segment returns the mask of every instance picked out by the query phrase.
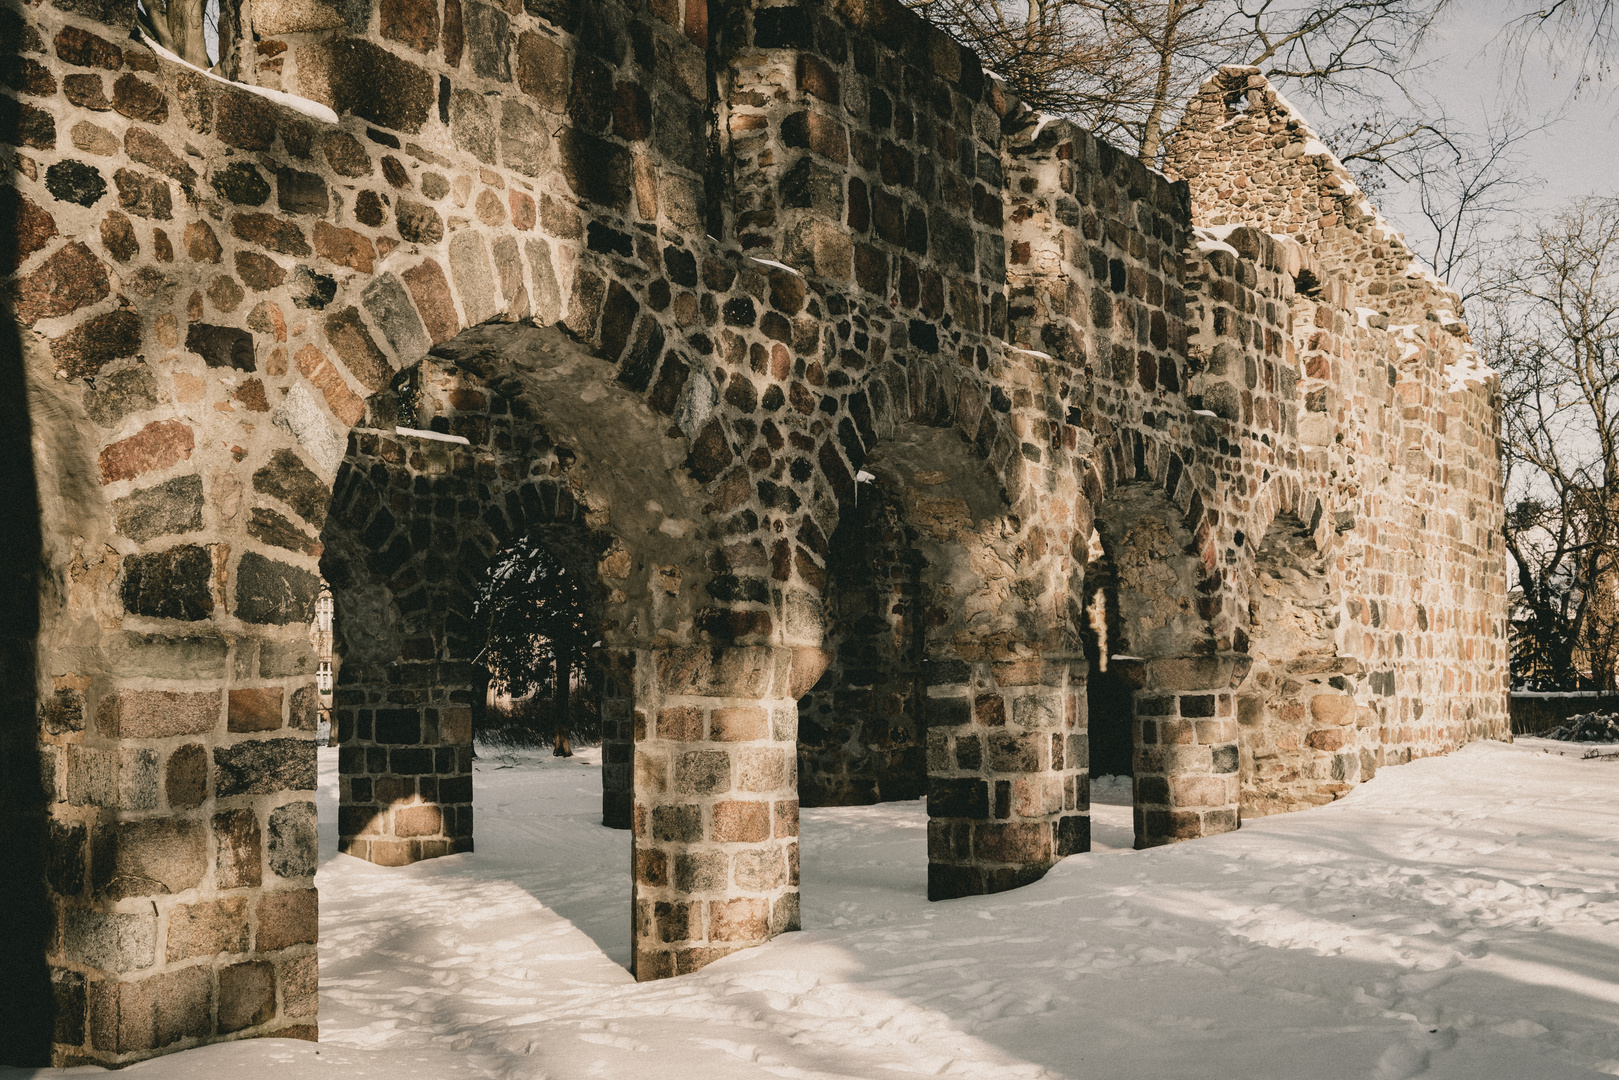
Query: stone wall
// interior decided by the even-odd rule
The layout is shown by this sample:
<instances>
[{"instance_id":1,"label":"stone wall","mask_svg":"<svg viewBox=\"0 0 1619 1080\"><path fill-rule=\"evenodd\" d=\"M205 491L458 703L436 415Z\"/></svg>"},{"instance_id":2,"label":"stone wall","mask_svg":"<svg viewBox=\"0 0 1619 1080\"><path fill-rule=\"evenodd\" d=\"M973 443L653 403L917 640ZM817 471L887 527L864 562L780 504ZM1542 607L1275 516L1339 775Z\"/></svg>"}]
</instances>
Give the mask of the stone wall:
<instances>
[{"instance_id":1,"label":"stone wall","mask_svg":"<svg viewBox=\"0 0 1619 1080\"><path fill-rule=\"evenodd\" d=\"M18 1060L118 1064L224 1037L316 1035L313 603L323 573L337 600L343 847L389 864L471 850L469 710L478 700L470 587L499 546L536 531L596 578L605 691L604 823L633 830L635 974L673 976L798 926L798 803L927 796L931 898L1015 888L1088 844L1087 565L1105 559L1110 671L1128 681L1140 846L1236 828L1242 816L1334 799L1382 765L1508 733L1496 393L1440 285L1409 275L1370 225L1309 223L1294 171L1342 187L1294 114L1248 73L1221 72L1194 104L1170 154L1176 182L1062 122L1039 124L960 46L891 0L772 6L687 0L255 4L256 40L237 84L202 74L130 39L134 5L120 0L0 6L0 141L10 186L0 189L9 490L18 508L4 723L15 937L0 975ZM1220 127L1238 78L1252 117Z\"/></svg>"}]
</instances>

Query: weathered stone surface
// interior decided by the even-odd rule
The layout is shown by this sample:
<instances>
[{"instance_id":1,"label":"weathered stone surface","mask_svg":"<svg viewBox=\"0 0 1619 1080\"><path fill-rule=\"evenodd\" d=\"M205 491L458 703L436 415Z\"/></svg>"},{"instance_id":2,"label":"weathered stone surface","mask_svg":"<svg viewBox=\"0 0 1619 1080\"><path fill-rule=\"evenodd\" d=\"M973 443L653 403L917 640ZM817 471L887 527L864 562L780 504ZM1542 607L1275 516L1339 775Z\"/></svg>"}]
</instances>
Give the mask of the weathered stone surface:
<instances>
[{"instance_id":1,"label":"weathered stone surface","mask_svg":"<svg viewBox=\"0 0 1619 1080\"><path fill-rule=\"evenodd\" d=\"M212 819L216 855L214 875L217 888L224 889L258 886L262 880L262 835L257 816L252 809L240 808L215 814ZM216 780L216 795L241 794L244 780L235 764L218 766L217 774L231 778L232 786L228 792L220 789ZM221 753L227 753L233 763L241 761L246 768L252 768L251 748L262 744L246 743L236 750L215 749L216 763Z\"/></svg>"},{"instance_id":2,"label":"weathered stone surface","mask_svg":"<svg viewBox=\"0 0 1619 1080\"><path fill-rule=\"evenodd\" d=\"M424 53L432 51L438 46L440 25L438 4L432 0L382 0L379 9L379 30L383 36Z\"/></svg>"},{"instance_id":3,"label":"weathered stone surface","mask_svg":"<svg viewBox=\"0 0 1619 1080\"><path fill-rule=\"evenodd\" d=\"M293 737L239 742L231 746L216 747L214 751L215 775L214 783L216 796L223 797L245 794L261 794L291 790L313 790L316 782L316 759L314 741ZM254 846L258 846L255 832Z\"/></svg>"},{"instance_id":4,"label":"weathered stone surface","mask_svg":"<svg viewBox=\"0 0 1619 1080\"><path fill-rule=\"evenodd\" d=\"M518 70L517 78L520 89L544 109L554 113L562 113L565 109L571 78L567 53L550 36L532 31L526 31L519 36L517 47Z\"/></svg>"},{"instance_id":5,"label":"weathered stone surface","mask_svg":"<svg viewBox=\"0 0 1619 1080\"><path fill-rule=\"evenodd\" d=\"M270 196L270 186L256 167L250 163L238 161L216 170L209 182L221 196L234 203L247 206L261 206Z\"/></svg>"},{"instance_id":6,"label":"weathered stone surface","mask_svg":"<svg viewBox=\"0 0 1619 1080\"><path fill-rule=\"evenodd\" d=\"M452 337L460 328L460 320L450 293L448 281L441 267L431 259L404 272L403 277L427 330L434 344Z\"/></svg>"},{"instance_id":7,"label":"weathered stone surface","mask_svg":"<svg viewBox=\"0 0 1619 1080\"><path fill-rule=\"evenodd\" d=\"M312 876L315 872L317 860L316 809L312 802L301 802L283 805L272 812L269 821L268 857L271 870L281 878L299 878Z\"/></svg>"},{"instance_id":8,"label":"weathered stone surface","mask_svg":"<svg viewBox=\"0 0 1619 1080\"><path fill-rule=\"evenodd\" d=\"M89 319L51 342L51 353L58 370L68 378L79 378L97 375L104 366L118 359L135 355L141 348L141 327L139 315L130 309L119 309Z\"/></svg>"},{"instance_id":9,"label":"weathered stone surface","mask_svg":"<svg viewBox=\"0 0 1619 1080\"><path fill-rule=\"evenodd\" d=\"M249 332L232 327L193 323L187 331L186 348L201 357L209 368L226 368L249 372L256 370L253 335Z\"/></svg>"},{"instance_id":10,"label":"weathered stone surface","mask_svg":"<svg viewBox=\"0 0 1619 1080\"><path fill-rule=\"evenodd\" d=\"M301 229L294 223L282 220L270 214L256 213L240 213L233 216L231 222L232 232L239 238L281 254L303 256L311 255L311 250Z\"/></svg>"},{"instance_id":11,"label":"weathered stone surface","mask_svg":"<svg viewBox=\"0 0 1619 1080\"><path fill-rule=\"evenodd\" d=\"M69 159L55 163L46 170L46 185L51 194L58 199L87 207L95 205L107 191L107 184L98 169L85 163Z\"/></svg>"},{"instance_id":12,"label":"weathered stone surface","mask_svg":"<svg viewBox=\"0 0 1619 1080\"><path fill-rule=\"evenodd\" d=\"M260 35L273 36L295 33L309 33L346 27L348 21L342 13L319 0L256 0L252 9L253 27Z\"/></svg>"},{"instance_id":13,"label":"weathered stone surface","mask_svg":"<svg viewBox=\"0 0 1619 1080\"><path fill-rule=\"evenodd\" d=\"M235 578L235 614L245 622L267 624L306 623L312 619L314 602L319 590L319 578L307 571L270 559L255 552L245 552L238 563Z\"/></svg>"},{"instance_id":14,"label":"weathered stone surface","mask_svg":"<svg viewBox=\"0 0 1619 1080\"><path fill-rule=\"evenodd\" d=\"M219 970L218 1025L221 1032L229 1033L244 1030L269 1020L275 1012L276 983L274 966L266 961L249 961L230 965Z\"/></svg>"},{"instance_id":15,"label":"weathered stone surface","mask_svg":"<svg viewBox=\"0 0 1619 1080\"><path fill-rule=\"evenodd\" d=\"M113 105L117 112L133 120L160 126L168 117L168 105L166 97L159 87L138 77L131 72L119 76L113 85Z\"/></svg>"},{"instance_id":16,"label":"weathered stone surface","mask_svg":"<svg viewBox=\"0 0 1619 1080\"><path fill-rule=\"evenodd\" d=\"M182 545L165 551L129 556L124 563L124 575L120 594L125 609L131 613L150 617L196 621L208 618L214 609L213 582L213 560L207 549L196 545Z\"/></svg>"},{"instance_id":17,"label":"weathered stone surface","mask_svg":"<svg viewBox=\"0 0 1619 1080\"><path fill-rule=\"evenodd\" d=\"M426 71L363 39L350 38L298 47L299 93L332 106L339 112L350 112L383 127L413 133L420 130L436 97L433 80Z\"/></svg>"},{"instance_id":18,"label":"weathered stone surface","mask_svg":"<svg viewBox=\"0 0 1619 1080\"><path fill-rule=\"evenodd\" d=\"M632 173L630 153L621 146L603 140L575 128L565 128L557 140L563 175L572 191L583 200L608 208L623 209L629 205Z\"/></svg>"},{"instance_id":19,"label":"weathered stone surface","mask_svg":"<svg viewBox=\"0 0 1619 1080\"><path fill-rule=\"evenodd\" d=\"M145 472L166 467L190 457L195 444L192 429L178 421L154 421L129 438L111 444L101 452L99 462L103 484L133 478Z\"/></svg>"},{"instance_id":20,"label":"weathered stone surface","mask_svg":"<svg viewBox=\"0 0 1619 1080\"><path fill-rule=\"evenodd\" d=\"M285 695L282 687L237 687L229 690L227 706L227 730L234 732L257 732L278 729L283 726L283 706Z\"/></svg>"},{"instance_id":21,"label":"weathered stone surface","mask_svg":"<svg viewBox=\"0 0 1619 1080\"><path fill-rule=\"evenodd\" d=\"M386 356L376 344L362 320L358 309L350 307L326 317L323 324L327 340L353 376L373 391L382 389L392 379L393 371Z\"/></svg>"},{"instance_id":22,"label":"weathered stone surface","mask_svg":"<svg viewBox=\"0 0 1619 1080\"><path fill-rule=\"evenodd\" d=\"M443 238L444 229L442 218L432 207L401 198L396 205L396 218L400 237L405 241L430 246L438 244Z\"/></svg>"},{"instance_id":23,"label":"weathered stone surface","mask_svg":"<svg viewBox=\"0 0 1619 1080\"><path fill-rule=\"evenodd\" d=\"M467 42L470 46L473 70L480 77L505 82L512 81L509 57L513 42L509 19L503 11L492 5L467 0L462 5Z\"/></svg>"},{"instance_id":24,"label":"weathered stone surface","mask_svg":"<svg viewBox=\"0 0 1619 1080\"><path fill-rule=\"evenodd\" d=\"M195 169L185 162L158 136L143 128L131 127L125 134L125 150L134 161L145 165L179 182L186 188L195 183L197 176Z\"/></svg>"},{"instance_id":25,"label":"weathered stone surface","mask_svg":"<svg viewBox=\"0 0 1619 1080\"><path fill-rule=\"evenodd\" d=\"M208 761L206 749L200 744L192 743L180 747L170 754L165 767L164 787L166 799L170 808L177 810L193 809L201 805L207 797ZM171 923L171 950L173 939L173 932Z\"/></svg>"},{"instance_id":26,"label":"weathered stone surface","mask_svg":"<svg viewBox=\"0 0 1619 1080\"><path fill-rule=\"evenodd\" d=\"M277 450L267 463L252 475L252 485L255 490L279 499L317 528L324 524L329 500L329 492L325 484L303 461L297 454L289 450Z\"/></svg>"},{"instance_id":27,"label":"weathered stone surface","mask_svg":"<svg viewBox=\"0 0 1619 1080\"><path fill-rule=\"evenodd\" d=\"M407 363L426 352L431 343L403 285L397 277L390 273L381 275L367 286L362 294L362 304L387 339L395 354Z\"/></svg>"},{"instance_id":28,"label":"weathered stone surface","mask_svg":"<svg viewBox=\"0 0 1619 1080\"><path fill-rule=\"evenodd\" d=\"M237 148L254 151L269 150L273 146L277 130L278 113L270 103L257 95L236 91L216 95L214 109L214 130L222 141Z\"/></svg>"},{"instance_id":29,"label":"weathered stone surface","mask_svg":"<svg viewBox=\"0 0 1619 1080\"><path fill-rule=\"evenodd\" d=\"M120 532L138 542L144 542L159 536L197 531L202 528L203 491L201 477L194 474L171 479L155 486L138 490L113 502L114 519ZM132 370L147 371L144 367Z\"/></svg>"},{"instance_id":30,"label":"weathered stone surface","mask_svg":"<svg viewBox=\"0 0 1619 1080\"><path fill-rule=\"evenodd\" d=\"M72 25L63 27L54 37L53 46L56 55L67 64L85 67L98 67L115 72L123 65L123 54L121 49L113 42Z\"/></svg>"},{"instance_id":31,"label":"weathered stone surface","mask_svg":"<svg viewBox=\"0 0 1619 1080\"><path fill-rule=\"evenodd\" d=\"M0 272L10 273L36 252L43 249L58 232L54 219L42 208L27 198L18 194L15 187L0 188L0 220L12 223L7 231L0 234Z\"/></svg>"},{"instance_id":32,"label":"weathered stone surface","mask_svg":"<svg viewBox=\"0 0 1619 1080\"><path fill-rule=\"evenodd\" d=\"M34 271L11 283L15 314L28 326L40 319L65 315L106 297L110 291L106 267L82 242L74 241L65 245L39 265Z\"/></svg>"},{"instance_id":33,"label":"weathered stone surface","mask_svg":"<svg viewBox=\"0 0 1619 1080\"><path fill-rule=\"evenodd\" d=\"M277 170L277 196L279 208L286 213L306 214L322 216L328 212L330 202L325 182L319 175L284 167Z\"/></svg>"},{"instance_id":34,"label":"weathered stone surface","mask_svg":"<svg viewBox=\"0 0 1619 1080\"><path fill-rule=\"evenodd\" d=\"M242 953L248 951L249 941L248 906L246 898L238 896L171 908L166 944L166 958L170 963L196 956L210 957L222 953Z\"/></svg>"},{"instance_id":35,"label":"weathered stone surface","mask_svg":"<svg viewBox=\"0 0 1619 1080\"><path fill-rule=\"evenodd\" d=\"M549 132L539 120L539 114L521 102L507 101L502 104L499 136L501 161L507 167L530 176L539 176L549 157Z\"/></svg>"},{"instance_id":36,"label":"weathered stone surface","mask_svg":"<svg viewBox=\"0 0 1619 1080\"><path fill-rule=\"evenodd\" d=\"M190 889L202 881L208 870L205 828L200 821L172 818L160 818L146 821L119 822L97 827L92 834L94 885L97 894L114 901L128 897L169 895Z\"/></svg>"}]
</instances>

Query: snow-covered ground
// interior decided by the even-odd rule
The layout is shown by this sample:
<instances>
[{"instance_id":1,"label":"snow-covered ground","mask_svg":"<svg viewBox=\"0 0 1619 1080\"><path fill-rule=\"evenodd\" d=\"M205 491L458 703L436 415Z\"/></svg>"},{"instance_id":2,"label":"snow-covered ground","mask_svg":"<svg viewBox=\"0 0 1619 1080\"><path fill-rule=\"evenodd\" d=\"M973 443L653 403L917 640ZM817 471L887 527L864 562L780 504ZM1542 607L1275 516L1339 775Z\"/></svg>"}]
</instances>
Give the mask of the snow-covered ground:
<instances>
[{"instance_id":1,"label":"snow-covered ground","mask_svg":"<svg viewBox=\"0 0 1619 1080\"><path fill-rule=\"evenodd\" d=\"M803 812L803 931L726 959L695 975L638 986L627 976L629 836L601 828L594 755L563 762L533 754L479 759L477 853L387 870L334 854L335 751L322 754L322 1043L261 1040L202 1048L129 1068L131 1080L235 1077L430 1080L464 1077L872 1078L911 1075L1000 1078L1447 1078L1529 1080L1619 1074L1619 760L1579 760L1586 748L1522 739L1517 745L1475 744L1453 755L1385 770L1340 804L1251 822L1234 834L1147 852L1130 851L1128 787L1098 781L1094 853L1069 858L1038 884L1011 893L932 904L925 901L925 812L920 802Z\"/></svg>"}]
</instances>

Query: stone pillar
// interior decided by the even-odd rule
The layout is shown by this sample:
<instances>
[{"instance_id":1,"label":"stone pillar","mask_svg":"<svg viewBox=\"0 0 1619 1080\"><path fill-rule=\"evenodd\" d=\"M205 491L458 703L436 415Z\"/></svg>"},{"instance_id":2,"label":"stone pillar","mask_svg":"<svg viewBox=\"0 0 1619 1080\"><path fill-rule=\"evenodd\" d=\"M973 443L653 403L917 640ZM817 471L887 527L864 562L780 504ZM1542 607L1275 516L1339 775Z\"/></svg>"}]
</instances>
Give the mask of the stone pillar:
<instances>
[{"instance_id":1,"label":"stone pillar","mask_svg":"<svg viewBox=\"0 0 1619 1080\"><path fill-rule=\"evenodd\" d=\"M115 1066L226 1037L261 1035L315 1039L318 902L313 880L317 865L315 732L317 701L308 642L199 637L147 640L118 658L113 673L88 679L71 673L55 675L56 692L43 711L43 743L58 801L52 809L49 885L58 927L49 949L56 1013L51 1062L60 1066L87 1063Z\"/></svg>"},{"instance_id":2,"label":"stone pillar","mask_svg":"<svg viewBox=\"0 0 1619 1080\"><path fill-rule=\"evenodd\" d=\"M396 866L473 849L472 714L470 704L453 700L449 689L434 682L416 689L372 681L344 686L351 669L340 669L333 710L340 743L339 850L380 865ZM407 675L420 666L424 677L434 665L398 665Z\"/></svg>"},{"instance_id":3,"label":"stone pillar","mask_svg":"<svg viewBox=\"0 0 1619 1080\"><path fill-rule=\"evenodd\" d=\"M602 752L602 824L608 828L627 829L631 828L633 807L633 759L636 723L634 688L635 651L627 650L609 650L600 656L606 669L600 705Z\"/></svg>"},{"instance_id":4,"label":"stone pillar","mask_svg":"<svg viewBox=\"0 0 1619 1080\"><path fill-rule=\"evenodd\" d=\"M824 670L827 655L818 649L734 646L670 648L640 652L635 669L633 973L641 981L691 972L724 955L799 927L796 761L797 700Z\"/></svg>"},{"instance_id":5,"label":"stone pillar","mask_svg":"<svg viewBox=\"0 0 1619 1080\"><path fill-rule=\"evenodd\" d=\"M1134 692L1134 812L1137 849L1234 830L1240 826L1240 789L1238 732L1231 675L1244 661L1212 657L1158 658L1145 663L1140 674L1141 687Z\"/></svg>"},{"instance_id":6,"label":"stone pillar","mask_svg":"<svg viewBox=\"0 0 1619 1080\"><path fill-rule=\"evenodd\" d=\"M929 781L928 806L929 899L936 900L1008 890L1037 880L1062 856L1090 850L1088 751L1082 669L1063 660L1036 657L998 662L933 661L925 665Z\"/></svg>"}]
</instances>

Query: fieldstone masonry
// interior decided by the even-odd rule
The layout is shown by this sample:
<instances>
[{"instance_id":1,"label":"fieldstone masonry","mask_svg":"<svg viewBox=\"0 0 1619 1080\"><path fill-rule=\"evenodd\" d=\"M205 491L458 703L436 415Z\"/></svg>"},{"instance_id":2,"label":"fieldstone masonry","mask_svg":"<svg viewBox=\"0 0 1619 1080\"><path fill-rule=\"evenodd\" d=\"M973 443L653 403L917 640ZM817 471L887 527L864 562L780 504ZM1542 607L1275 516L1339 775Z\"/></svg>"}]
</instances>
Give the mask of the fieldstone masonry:
<instances>
[{"instance_id":1,"label":"fieldstone masonry","mask_svg":"<svg viewBox=\"0 0 1619 1080\"><path fill-rule=\"evenodd\" d=\"M0 8L0 233L7 564L3 747L6 1048L19 1063L116 1065L226 1037L316 1037L315 661L306 632L322 577L336 598L342 850L387 866L474 849L471 719L483 696L470 598L491 557L519 535L539 536L588 581L601 634L604 824L632 830L636 977L674 976L798 926L799 806L926 796L931 898L1015 888L1089 845L1089 682L1103 670L1126 687L1133 755L1139 846L1235 829L1242 817L1329 802L1383 766L1508 733L1497 383L1473 353L1452 292L1430 279L1288 105L1251 69L1221 69L1191 103L1162 174L1062 121L1040 123L965 49L892 0L594 0L258 2L228 80L177 63L132 37L133 0L7 0Z\"/></svg>"}]
</instances>

